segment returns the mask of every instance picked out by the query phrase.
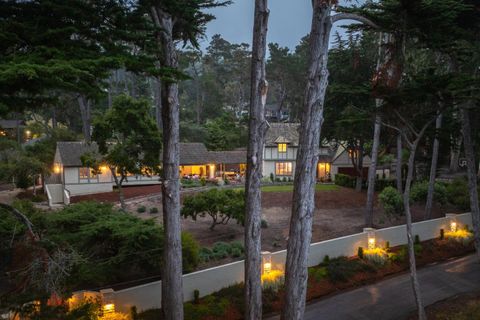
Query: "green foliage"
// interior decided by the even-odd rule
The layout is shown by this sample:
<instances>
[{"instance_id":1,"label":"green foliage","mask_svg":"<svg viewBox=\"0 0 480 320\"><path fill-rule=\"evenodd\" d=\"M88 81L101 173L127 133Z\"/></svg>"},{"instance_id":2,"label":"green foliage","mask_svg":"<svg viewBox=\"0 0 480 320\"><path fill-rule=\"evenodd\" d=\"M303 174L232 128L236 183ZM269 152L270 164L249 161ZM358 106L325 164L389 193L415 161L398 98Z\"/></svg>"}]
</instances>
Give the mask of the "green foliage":
<instances>
[{"instance_id":1,"label":"green foliage","mask_svg":"<svg viewBox=\"0 0 480 320\"><path fill-rule=\"evenodd\" d=\"M396 185L396 180L392 179L376 179L375 184L375 191L381 192L382 191L387 187L395 187Z\"/></svg>"},{"instance_id":2,"label":"green foliage","mask_svg":"<svg viewBox=\"0 0 480 320\"><path fill-rule=\"evenodd\" d=\"M365 258L364 257L364 252L363 247L358 247L357 254L357 256L361 259Z\"/></svg>"},{"instance_id":3,"label":"green foliage","mask_svg":"<svg viewBox=\"0 0 480 320\"><path fill-rule=\"evenodd\" d=\"M427 199L428 191L428 185L429 185L428 181L422 181L414 183L411 189L410 193L410 197L411 201L416 202L420 202L425 203ZM442 205L446 204L447 200L447 190L444 184L439 183L435 183L434 188L434 200Z\"/></svg>"},{"instance_id":4,"label":"green foliage","mask_svg":"<svg viewBox=\"0 0 480 320\"><path fill-rule=\"evenodd\" d=\"M152 214L157 214L159 211L157 207L152 207L151 209L150 207L149 213Z\"/></svg>"},{"instance_id":5,"label":"green foliage","mask_svg":"<svg viewBox=\"0 0 480 320\"><path fill-rule=\"evenodd\" d=\"M350 259L342 256L337 258L331 259L327 265L326 265L328 277L332 282L345 282L350 278L357 272L374 272L377 270L371 265L366 263L361 260Z\"/></svg>"},{"instance_id":6,"label":"green foliage","mask_svg":"<svg viewBox=\"0 0 480 320\"><path fill-rule=\"evenodd\" d=\"M217 297L213 295L210 295L203 298L201 304L196 304L188 302L184 304L184 313L185 319L201 320L208 316L213 317L224 317L228 306L230 305L228 298L223 298Z\"/></svg>"},{"instance_id":7,"label":"green foliage","mask_svg":"<svg viewBox=\"0 0 480 320\"><path fill-rule=\"evenodd\" d=\"M402 196L395 188L391 187L386 187L379 195L379 203L383 206L384 210L387 215L399 215L403 214L404 207L403 206L403 201Z\"/></svg>"},{"instance_id":8,"label":"green foliage","mask_svg":"<svg viewBox=\"0 0 480 320\"><path fill-rule=\"evenodd\" d=\"M355 178L348 175L342 174L336 174L335 177L335 184L341 186L350 188L354 188L355 186L355 182L356 182Z\"/></svg>"},{"instance_id":9,"label":"green foliage","mask_svg":"<svg viewBox=\"0 0 480 320\"><path fill-rule=\"evenodd\" d=\"M61 210L45 213L34 208L31 203L24 201L16 201L15 206L32 220L36 231L42 235L42 243L48 251L53 251L57 248L72 250L78 254L80 258L67 278L67 287L71 290L88 287L96 287L160 274L162 265L163 237L162 229L152 220L144 220L137 218L130 214L116 210L111 205L92 202L83 202L71 205ZM26 229L20 224L15 227L16 221L0 210L0 238L2 244L8 244L12 238L16 241L20 241ZM198 265L198 245L190 235L182 233L183 265L185 273L191 271ZM9 256L9 247L2 247L2 252L6 252L5 258Z\"/></svg>"},{"instance_id":10,"label":"green foliage","mask_svg":"<svg viewBox=\"0 0 480 320\"><path fill-rule=\"evenodd\" d=\"M204 247L200 249L199 257L201 261L205 262L224 259L228 257L237 258L243 256L244 252L244 246L239 242L233 242L229 243L221 242L216 242L211 249Z\"/></svg>"},{"instance_id":11,"label":"green foliage","mask_svg":"<svg viewBox=\"0 0 480 320\"><path fill-rule=\"evenodd\" d=\"M111 109L96 118L94 122L94 130L92 135L92 139L97 142L101 159L97 160L97 165L89 164L90 167L97 168L100 163L105 163L110 167L115 167L120 177L119 181L115 180L117 185L121 185L128 173L133 174L144 174L151 175L159 173L161 141L159 132L155 121L150 113L150 104L145 100L137 100L125 95L117 97L114 101ZM96 160L95 156L91 155L89 159L82 158L82 162L89 160Z\"/></svg>"},{"instance_id":12,"label":"green foliage","mask_svg":"<svg viewBox=\"0 0 480 320\"><path fill-rule=\"evenodd\" d=\"M313 267L308 269L308 275L309 279L315 279L316 282L318 282L326 278L327 278L328 274L327 268L325 267Z\"/></svg>"},{"instance_id":13,"label":"green foliage","mask_svg":"<svg viewBox=\"0 0 480 320\"><path fill-rule=\"evenodd\" d=\"M268 222L264 219L262 219L261 222L261 228L263 229L268 228Z\"/></svg>"},{"instance_id":14,"label":"green foliage","mask_svg":"<svg viewBox=\"0 0 480 320\"><path fill-rule=\"evenodd\" d=\"M199 180L195 179L181 179L181 186L184 188L191 188L203 186L207 183L206 182L205 178L201 177L203 178Z\"/></svg>"},{"instance_id":15,"label":"green foliage","mask_svg":"<svg viewBox=\"0 0 480 320\"><path fill-rule=\"evenodd\" d=\"M328 264L330 260L330 259L329 255L325 255L323 259L323 263L326 264Z\"/></svg>"},{"instance_id":16,"label":"green foliage","mask_svg":"<svg viewBox=\"0 0 480 320\"><path fill-rule=\"evenodd\" d=\"M137 209L138 214L139 213L143 213L146 212L146 207L142 205L143 206L139 206Z\"/></svg>"},{"instance_id":17,"label":"green foliage","mask_svg":"<svg viewBox=\"0 0 480 320\"><path fill-rule=\"evenodd\" d=\"M217 224L227 224L231 218L242 224L243 225L245 208L244 197L244 190L218 189L210 189L210 190L185 197L181 213L184 218L190 217L194 220L196 220L198 216L203 217L207 215L211 217L212 221L210 228L212 231Z\"/></svg>"},{"instance_id":18,"label":"green foliage","mask_svg":"<svg viewBox=\"0 0 480 320\"><path fill-rule=\"evenodd\" d=\"M464 210L469 210L470 204L469 191L467 181L463 178L457 178L451 183L446 185L447 196L448 202L452 204L458 208Z\"/></svg>"},{"instance_id":19,"label":"green foliage","mask_svg":"<svg viewBox=\"0 0 480 320\"><path fill-rule=\"evenodd\" d=\"M199 304L200 294L199 290L197 289L195 289L194 292L194 299L193 303L195 304Z\"/></svg>"},{"instance_id":20,"label":"green foliage","mask_svg":"<svg viewBox=\"0 0 480 320\"><path fill-rule=\"evenodd\" d=\"M207 136L205 142L206 145L209 150L230 150L234 148L244 146L246 143L247 135L246 128L236 123L233 117L225 115L224 116L213 120L208 121L205 126L207 132Z\"/></svg>"},{"instance_id":21,"label":"green foliage","mask_svg":"<svg viewBox=\"0 0 480 320\"><path fill-rule=\"evenodd\" d=\"M420 240L419 235L415 235L414 238L414 243L415 245L420 244Z\"/></svg>"}]
</instances>

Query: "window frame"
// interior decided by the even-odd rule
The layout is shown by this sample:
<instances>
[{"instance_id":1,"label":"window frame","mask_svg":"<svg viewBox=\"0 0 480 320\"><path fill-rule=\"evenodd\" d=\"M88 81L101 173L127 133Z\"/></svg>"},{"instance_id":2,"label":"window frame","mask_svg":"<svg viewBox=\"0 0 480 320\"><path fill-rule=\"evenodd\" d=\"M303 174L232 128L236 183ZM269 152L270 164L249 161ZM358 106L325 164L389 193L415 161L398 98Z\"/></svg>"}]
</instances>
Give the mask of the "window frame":
<instances>
[{"instance_id":1,"label":"window frame","mask_svg":"<svg viewBox=\"0 0 480 320\"><path fill-rule=\"evenodd\" d=\"M276 162L275 165L275 175L278 176L292 176L293 172L293 162Z\"/></svg>"},{"instance_id":2,"label":"window frame","mask_svg":"<svg viewBox=\"0 0 480 320\"><path fill-rule=\"evenodd\" d=\"M287 143L278 143L277 148L278 153L287 153L287 147L288 149Z\"/></svg>"}]
</instances>

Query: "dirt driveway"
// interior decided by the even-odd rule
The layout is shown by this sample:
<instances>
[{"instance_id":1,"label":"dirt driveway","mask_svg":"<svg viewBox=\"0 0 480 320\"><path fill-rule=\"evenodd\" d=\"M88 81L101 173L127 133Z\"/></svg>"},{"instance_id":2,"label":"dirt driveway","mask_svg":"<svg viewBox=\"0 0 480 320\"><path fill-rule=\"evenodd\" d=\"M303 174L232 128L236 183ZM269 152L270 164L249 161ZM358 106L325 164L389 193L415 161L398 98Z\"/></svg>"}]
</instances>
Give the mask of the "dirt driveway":
<instances>
[{"instance_id":1,"label":"dirt driveway","mask_svg":"<svg viewBox=\"0 0 480 320\"><path fill-rule=\"evenodd\" d=\"M340 187L336 190L322 190L316 192L316 210L315 208L312 242L316 242L355 233L361 232L364 225L364 207L366 200L366 192L357 193L352 189ZM262 230L262 250L277 251L286 248L291 210L292 192L285 191L283 192L262 192L263 219L267 221L268 227ZM202 246L209 246L218 241L243 241L243 227L231 221L228 225L217 225L213 231L209 231L210 219L206 218L199 218L195 221L188 219L182 219L182 229L192 234ZM159 195L149 199L134 201L128 205L128 210L141 218L153 218L162 224L161 207L161 199ZM381 208L376 207L374 213L374 221L378 228L404 223L404 218L396 221L389 221L385 217ZM412 206L412 211L415 221L420 220L423 214L423 207ZM150 215L149 208L157 207L160 213ZM434 207L434 217L440 217L442 210ZM137 213L137 208L143 205L148 210L144 213Z\"/></svg>"}]
</instances>

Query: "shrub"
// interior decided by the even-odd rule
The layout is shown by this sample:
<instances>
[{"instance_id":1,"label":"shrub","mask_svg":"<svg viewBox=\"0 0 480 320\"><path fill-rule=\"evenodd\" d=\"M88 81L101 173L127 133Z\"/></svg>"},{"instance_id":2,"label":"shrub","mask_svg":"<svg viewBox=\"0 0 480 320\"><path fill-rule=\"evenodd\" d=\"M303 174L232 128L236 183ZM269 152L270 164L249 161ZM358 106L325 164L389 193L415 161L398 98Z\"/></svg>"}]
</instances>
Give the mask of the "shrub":
<instances>
[{"instance_id":1,"label":"shrub","mask_svg":"<svg viewBox=\"0 0 480 320\"><path fill-rule=\"evenodd\" d=\"M216 242L211 249L207 248L201 248L199 254L200 258L203 262L207 262L213 260L220 260L229 257L237 258L242 256L244 252L244 246L239 242L225 243L227 242Z\"/></svg>"},{"instance_id":2,"label":"shrub","mask_svg":"<svg viewBox=\"0 0 480 320\"><path fill-rule=\"evenodd\" d=\"M395 188L391 187L387 187L379 194L379 203L383 206L384 210L387 215L402 215L404 207L403 206L403 201L402 196Z\"/></svg>"},{"instance_id":3,"label":"shrub","mask_svg":"<svg viewBox=\"0 0 480 320\"><path fill-rule=\"evenodd\" d=\"M356 180L355 178L348 175L342 174L336 174L335 177L335 184L341 186L345 187L354 188L355 186Z\"/></svg>"},{"instance_id":4,"label":"shrub","mask_svg":"<svg viewBox=\"0 0 480 320\"><path fill-rule=\"evenodd\" d=\"M152 207L152 209L151 207L149 211L150 213L151 214L155 214L159 212L158 208L156 207Z\"/></svg>"},{"instance_id":5,"label":"shrub","mask_svg":"<svg viewBox=\"0 0 480 320\"><path fill-rule=\"evenodd\" d=\"M275 178L274 180L274 174L272 173L270 173L270 178L271 182L274 182Z\"/></svg>"},{"instance_id":6,"label":"shrub","mask_svg":"<svg viewBox=\"0 0 480 320\"><path fill-rule=\"evenodd\" d=\"M212 231L216 225L223 224L227 224L231 219L235 220L239 223L243 224L244 220L245 207L244 194L245 194L243 190L234 190L230 189L226 190L216 189L212 189L185 197L181 213L184 218L190 217L194 220L196 220L197 216L204 217L207 215L211 217L212 221L210 228Z\"/></svg>"},{"instance_id":7,"label":"shrub","mask_svg":"<svg viewBox=\"0 0 480 320\"><path fill-rule=\"evenodd\" d=\"M345 282L350 278L357 272L375 272L376 270L373 266L359 260L352 259L352 260L342 256L331 260L326 266L328 278L333 282Z\"/></svg>"},{"instance_id":8,"label":"shrub","mask_svg":"<svg viewBox=\"0 0 480 320\"><path fill-rule=\"evenodd\" d=\"M188 273L193 271L199 263L199 250L200 252L199 246L191 234L183 232L181 237L182 245L182 257L183 271Z\"/></svg>"},{"instance_id":9,"label":"shrub","mask_svg":"<svg viewBox=\"0 0 480 320\"><path fill-rule=\"evenodd\" d=\"M325 255L323 261L324 264L328 264L330 260L329 255Z\"/></svg>"},{"instance_id":10,"label":"shrub","mask_svg":"<svg viewBox=\"0 0 480 320\"><path fill-rule=\"evenodd\" d=\"M420 181L422 182L417 182L413 184L410 194L410 198L412 202L416 202L425 203L427 199L429 182L427 181ZM434 183L434 200L438 203L444 205L447 201L447 190L444 184L438 183Z\"/></svg>"},{"instance_id":11,"label":"shrub","mask_svg":"<svg viewBox=\"0 0 480 320\"><path fill-rule=\"evenodd\" d=\"M200 294L199 290L197 289L195 289L194 292L194 301L193 299L194 304L199 304Z\"/></svg>"},{"instance_id":12,"label":"shrub","mask_svg":"<svg viewBox=\"0 0 480 320\"><path fill-rule=\"evenodd\" d=\"M375 264L376 265L381 266L385 264L388 260L388 255L386 251L386 250L379 248L375 248L373 249L369 249L365 250L364 255L365 259Z\"/></svg>"},{"instance_id":13,"label":"shrub","mask_svg":"<svg viewBox=\"0 0 480 320\"><path fill-rule=\"evenodd\" d=\"M419 235L415 235L414 238L414 243L415 245L420 244L420 240Z\"/></svg>"},{"instance_id":14,"label":"shrub","mask_svg":"<svg viewBox=\"0 0 480 320\"><path fill-rule=\"evenodd\" d=\"M139 206L137 209L138 214L139 213L143 213L146 212L146 207L142 205L143 206Z\"/></svg>"},{"instance_id":15,"label":"shrub","mask_svg":"<svg viewBox=\"0 0 480 320\"><path fill-rule=\"evenodd\" d=\"M357 254L357 256L361 259L365 258L364 257L364 252L363 247L358 247Z\"/></svg>"},{"instance_id":16,"label":"shrub","mask_svg":"<svg viewBox=\"0 0 480 320\"><path fill-rule=\"evenodd\" d=\"M276 292L283 286L285 278L284 277L284 272L283 272L279 270L272 270L271 272L267 274L263 274L261 277L262 282L262 286L264 289L268 289L272 290Z\"/></svg>"},{"instance_id":17,"label":"shrub","mask_svg":"<svg viewBox=\"0 0 480 320\"><path fill-rule=\"evenodd\" d=\"M396 185L396 180L392 179L377 179L375 182L375 191L381 192L382 191L387 187L395 187Z\"/></svg>"},{"instance_id":18,"label":"shrub","mask_svg":"<svg viewBox=\"0 0 480 320\"><path fill-rule=\"evenodd\" d=\"M463 178L457 178L451 183L446 185L446 190L448 202L460 209L465 210L469 210L470 206L469 191L467 181Z\"/></svg>"},{"instance_id":19,"label":"shrub","mask_svg":"<svg viewBox=\"0 0 480 320\"><path fill-rule=\"evenodd\" d=\"M261 228L266 229L264 228L268 228L268 224L266 220L262 219L261 222Z\"/></svg>"},{"instance_id":20,"label":"shrub","mask_svg":"<svg viewBox=\"0 0 480 320\"><path fill-rule=\"evenodd\" d=\"M313 279L317 282L321 281L321 280L326 278L328 273L326 267L313 267L308 269L309 279Z\"/></svg>"},{"instance_id":21,"label":"shrub","mask_svg":"<svg viewBox=\"0 0 480 320\"><path fill-rule=\"evenodd\" d=\"M206 181L205 177L201 177L200 182L201 186L205 186L206 185Z\"/></svg>"}]
</instances>

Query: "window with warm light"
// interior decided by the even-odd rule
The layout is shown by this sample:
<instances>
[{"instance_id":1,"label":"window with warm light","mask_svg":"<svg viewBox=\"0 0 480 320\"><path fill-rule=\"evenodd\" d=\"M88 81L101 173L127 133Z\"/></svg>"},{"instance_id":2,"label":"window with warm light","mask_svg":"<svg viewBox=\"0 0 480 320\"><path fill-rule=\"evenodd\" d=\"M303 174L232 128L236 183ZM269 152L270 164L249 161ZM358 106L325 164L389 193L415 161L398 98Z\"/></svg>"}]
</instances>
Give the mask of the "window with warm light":
<instances>
[{"instance_id":1,"label":"window with warm light","mask_svg":"<svg viewBox=\"0 0 480 320\"><path fill-rule=\"evenodd\" d=\"M97 179L98 176L97 175L94 169L93 169L89 167L82 167L80 168L79 169L79 175L80 179L84 180Z\"/></svg>"},{"instance_id":2,"label":"window with warm light","mask_svg":"<svg viewBox=\"0 0 480 320\"><path fill-rule=\"evenodd\" d=\"M279 153L283 153L287 152L287 144L283 143L279 143L281 144L278 144L278 151Z\"/></svg>"},{"instance_id":3,"label":"window with warm light","mask_svg":"<svg viewBox=\"0 0 480 320\"><path fill-rule=\"evenodd\" d=\"M276 175L292 175L292 162L280 162L276 163L276 171L275 169Z\"/></svg>"}]
</instances>

